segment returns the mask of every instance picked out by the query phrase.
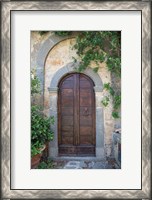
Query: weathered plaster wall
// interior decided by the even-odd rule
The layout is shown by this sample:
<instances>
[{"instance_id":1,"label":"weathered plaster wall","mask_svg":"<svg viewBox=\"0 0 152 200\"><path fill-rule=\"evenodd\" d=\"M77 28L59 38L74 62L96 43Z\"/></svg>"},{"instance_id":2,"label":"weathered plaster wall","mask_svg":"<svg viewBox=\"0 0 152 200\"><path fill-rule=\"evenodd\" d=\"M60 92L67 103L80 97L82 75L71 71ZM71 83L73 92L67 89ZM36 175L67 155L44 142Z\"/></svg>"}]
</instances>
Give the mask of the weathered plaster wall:
<instances>
[{"instance_id":1,"label":"weathered plaster wall","mask_svg":"<svg viewBox=\"0 0 152 200\"><path fill-rule=\"evenodd\" d=\"M46 33L46 34L41 36L38 32L39 31L31 31L31 42L30 40L31 48L31 56L30 54L31 58L30 61L31 69L36 69L38 67L37 62L38 53L45 40L53 34L50 32ZM34 104L43 105L43 91L41 91L42 94L34 94L31 99L32 104ZM41 76L43 75L42 73ZM42 87L43 89L43 84Z\"/></svg>"},{"instance_id":2,"label":"weathered plaster wall","mask_svg":"<svg viewBox=\"0 0 152 200\"><path fill-rule=\"evenodd\" d=\"M75 38L70 38L72 39L66 39L60 42L53 47L48 54L45 61L45 65L44 74L41 74L45 77L44 80L44 106L45 112L47 115L51 115L50 106L52 107L56 107L56 101L53 100L53 98L56 98L56 94L50 93L48 89L50 85L52 78L57 71L68 64L69 63L73 62L73 57L77 57L75 50L74 51L71 47L75 42ZM110 156L111 154L112 140L112 133L116 125L117 124L118 124L120 120L114 120L111 115L112 109L112 102L110 102L109 106L105 108L101 106L101 101L107 92L103 90L102 92L96 92L96 97L97 99L96 106L102 107L104 112L104 141L106 152L105 150L106 156ZM44 42L52 33L47 34L44 36L40 36L37 32L33 32L31 35L31 67L35 66L38 64L36 62L39 49ZM98 73L103 83L112 82L110 72L108 71L105 63L101 63L100 66ZM92 63L91 66L92 68L96 67L95 63ZM100 125L100 119L96 119ZM54 101L49 101L51 96L51 99ZM54 103L54 105L50 104Z\"/></svg>"},{"instance_id":3,"label":"weathered plaster wall","mask_svg":"<svg viewBox=\"0 0 152 200\"><path fill-rule=\"evenodd\" d=\"M73 39L67 39L69 40L65 40L56 45L49 53L46 59L45 66L45 72L44 93L44 105L46 112L48 111L49 113L50 104L50 100L49 96L50 96L48 89L48 88L50 85L52 78L58 70L65 66L67 64L73 61L72 56L76 56L76 55L75 51L71 49L71 44L72 46L75 40Z\"/></svg>"},{"instance_id":4,"label":"weathered plaster wall","mask_svg":"<svg viewBox=\"0 0 152 200\"><path fill-rule=\"evenodd\" d=\"M48 37L52 35L52 34L53 33L49 32L41 36L38 32L39 31L31 31L31 68L36 68L37 66L37 58L40 47Z\"/></svg>"}]
</instances>

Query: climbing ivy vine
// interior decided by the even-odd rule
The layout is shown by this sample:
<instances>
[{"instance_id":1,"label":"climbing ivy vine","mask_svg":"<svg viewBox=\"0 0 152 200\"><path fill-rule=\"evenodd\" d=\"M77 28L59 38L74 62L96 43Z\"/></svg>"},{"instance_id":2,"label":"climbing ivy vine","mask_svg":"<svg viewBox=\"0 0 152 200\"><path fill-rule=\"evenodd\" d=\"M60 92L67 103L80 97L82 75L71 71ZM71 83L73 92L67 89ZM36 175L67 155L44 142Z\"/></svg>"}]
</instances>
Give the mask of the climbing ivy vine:
<instances>
[{"instance_id":1,"label":"climbing ivy vine","mask_svg":"<svg viewBox=\"0 0 152 200\"><path fill-rule=\"evenodd\" d=\"M36 69L35 68L31 70L31 95L33 96L35 94L40 94L41 89L40 88L40 81L36 75Z\"/></svg>"},{"instance_id":2,"label":"climbing ivy vine","mask_svg":"<svg viewBox=\"0 0 152 200\"><path fill-rule=\"evenodd\" d=\"M50 31L38 31L38 32L41 36L44 35Z\"/></svg>"},{"instance_id":3,"label":"climbing ivy vine","mask_svg":"<svg viewBox=\"0 0 152 200\"><path fill-rule=\"evenodd\" d=\"M71 34L73 32L69 31L55 31L55 34L59 36L67 36Z\"/></svg>"},{"instance_id":4,"label":"climbing ivy vine","mask_svg":"<svg viewBox=\"0 0 152 200\"><path fill-rule=\"evenodd\" d=\"M120 32L116 32L100 31L91 32L85 31L87 32L80 32L76 38L76 43L73 47L77 50L77 54L79 55L81 59L81 63L79 69L80 72L86 69L90 64L93 60L97 65L97 66L94 70L97 72L99 68L99 63L106 62L107 64L108 69L114 73L118 76L122 75L121 74L120 57Z\"/></svg>"},{"instance_id":5,"label":"climbing ivy vine","mask_svg":"<svg viewBox=\"0 0 152 200\"><path fill-rule=\"evenodd\" d=\"M110 96L112 97L113 101L113 110L112 114L113 118L117 118L121 117L119 116L119 112L118 112L120 108L121 104L121 94L119 89L116 93L114 90L110 85L110 83L105 83L104 85L104 89L108 91ZM110 100L109 96L105 96L103 100L101 102L105 107L108 106L108 105L110 101Z\"/></svg>"},{"instance_id":6,"label":"climbing ivy vine","mask_svg":"<svg viewBox=\"0 0 152 200\"><path fill-rule=\"evenodd\" d=\"M108 69L114 76L117 80L121 78L121 32L119 31L83 31L78 33L76 37L76 43L73 47L76 51L81 61L78 70L79 72L83 72L86 68L90 66L93 61L96 65L96 66L93 70L96 72L98 72L101 63L105 62ZM121 95L120 88L118 87L114 87L109 83L105 83L104 86L104 90L108 91L108 95L104 97L101 103L106 107L107 107L110 101L111 97L113 101L113 109L112 116L115 118L119 118L119 111L121 103ZM65 31L58 31L60 32L56 32L54 33L60 36L63 36L71 34L71 32ZM76 61L77 61L75 57L74 59Z\"/></svg>"}]
</instances>

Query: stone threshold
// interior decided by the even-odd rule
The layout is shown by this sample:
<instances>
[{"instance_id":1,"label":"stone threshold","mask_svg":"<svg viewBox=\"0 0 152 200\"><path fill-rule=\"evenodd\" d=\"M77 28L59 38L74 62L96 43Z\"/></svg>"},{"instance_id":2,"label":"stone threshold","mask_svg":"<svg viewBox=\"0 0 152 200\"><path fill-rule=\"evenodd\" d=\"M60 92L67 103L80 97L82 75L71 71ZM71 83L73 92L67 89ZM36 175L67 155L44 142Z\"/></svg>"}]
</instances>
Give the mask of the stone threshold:
<instances>
[{"instance_id":1,"label":"stone threshold","mask_svg":"<svg viewBox=\"0 0 152 200\"><path fill-rule=\"evenodd\" d=\"M103 162L107 160L102 158L96 157L88 157L86 156L82 157L78 157L64 156L59 156L55 158L50 158L55 161L61 161L59 160L64 161L62 160L69 161L73 160L76 161L102 161Z\"/></svg>"}]
</instances>

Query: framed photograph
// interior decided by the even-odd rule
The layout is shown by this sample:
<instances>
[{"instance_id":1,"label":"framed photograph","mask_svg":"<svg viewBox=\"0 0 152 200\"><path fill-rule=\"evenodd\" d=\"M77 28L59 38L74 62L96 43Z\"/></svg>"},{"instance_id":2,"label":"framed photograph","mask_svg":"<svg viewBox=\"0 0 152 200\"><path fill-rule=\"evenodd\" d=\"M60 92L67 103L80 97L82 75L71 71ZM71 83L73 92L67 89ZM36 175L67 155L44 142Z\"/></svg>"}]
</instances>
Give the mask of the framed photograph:
<instances>
[{"instance_id":1,"label":"framed photograph","mask_svg":"<svg viewBox=\"0 0 152 200\"><path fill-rule=\"evenodd\" d=\"M1 44L2 48L1 65L2 104L1 139L2 143L1 158L1 187L3 199L28 198L87 199L115 199L119 198L132 199L151 199L150 187L151 183L151 143L150 87L151 67L151 1L110 2L94 1L87 2L83 1L48 1L44 2L36 1L1 1L2 20L1 27Z\"/></svg>"}]
</instances>

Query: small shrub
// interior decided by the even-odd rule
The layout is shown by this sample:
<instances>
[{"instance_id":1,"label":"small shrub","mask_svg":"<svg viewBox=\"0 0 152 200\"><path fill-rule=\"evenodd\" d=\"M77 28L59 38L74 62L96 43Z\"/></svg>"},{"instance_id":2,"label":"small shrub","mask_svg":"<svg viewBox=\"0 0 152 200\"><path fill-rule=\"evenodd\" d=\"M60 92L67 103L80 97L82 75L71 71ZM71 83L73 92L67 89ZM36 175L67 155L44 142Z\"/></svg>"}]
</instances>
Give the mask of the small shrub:
<instances>
[{"instance_id":1,"label":"small shrub","mask_svg":"<svg viewBox=\"0 0 152 200\"><path fill-rule=\"evenodd\" d=\"M51 129L51 124L54 124L54 117L46 117L41 110L39 106L35 105L36 106L32 106L31 109L31 141L32 145L39 143L39 145L43 145L44 144L48 141L53 140L53 131Z\"/></svg>"},{"instance_id":2,"label":"small shrub","mask_svg":"<svg viewBox=\"0 0 152 200\"><path fill-rule=\"evenodd\" d=\"M38 94L40 94L40 82L37 76L36 75L36 70L34 69L32 69L31 74L31 95Z\"/></svg>"},{"instance_id":3,"label":"small shrub","mask_svg":"<svg viewBox=\"0 0 152 200\"><path fill-rule=\"evenodd\" d=\"M31 145L31 155L32 157L36 155L41 153L40 147L41 148L42 148L42 144L37 141L37 142Z\"/></svg>"},{"instance_id":4,"label":"small shrub","mask_svg":"<svg viewBox=\"0 0 152 200\"><path fill-rule=\"evenodd\" d=\"M49 159L45 161L43 161L38 165L38 169L52 169L53 167L53 161Z\"/></svg>"}]
</instances>

